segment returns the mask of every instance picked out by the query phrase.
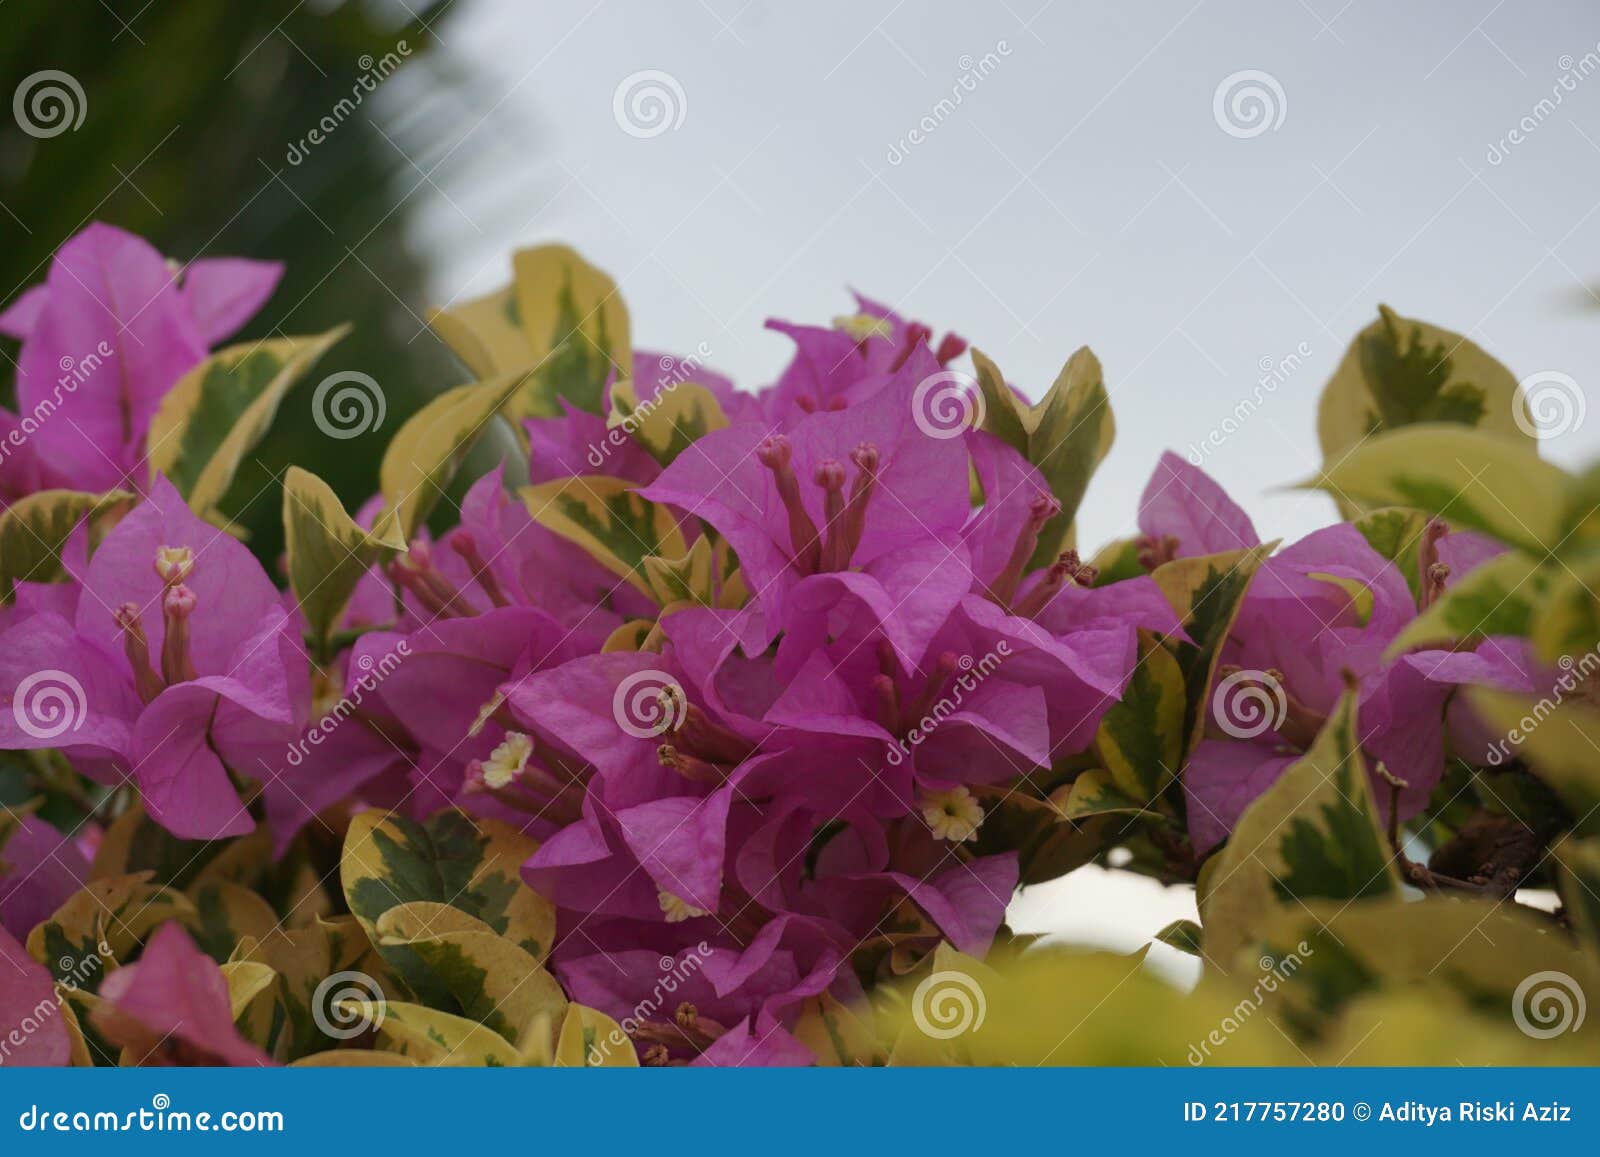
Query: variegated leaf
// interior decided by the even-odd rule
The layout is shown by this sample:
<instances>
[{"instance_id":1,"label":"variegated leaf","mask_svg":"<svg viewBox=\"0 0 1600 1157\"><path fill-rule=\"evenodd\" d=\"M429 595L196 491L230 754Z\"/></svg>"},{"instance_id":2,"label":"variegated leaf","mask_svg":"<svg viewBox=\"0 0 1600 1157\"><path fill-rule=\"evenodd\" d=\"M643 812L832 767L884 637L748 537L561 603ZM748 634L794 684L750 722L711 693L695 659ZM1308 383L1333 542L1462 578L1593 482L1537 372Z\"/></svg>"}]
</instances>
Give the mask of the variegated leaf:
<instances>
[{"instance_id":1,"label":"variegated leaf","mask_svg":"<svg viewBox=\"0 0 1600 1157\"><path fill-rule=\"evenodd\" d=\"M374 564L406 548L398 526L388 522L382 533L367 531L352 519L329 486L314 474L292 465L285 476L283 517L290 584L320 654L326 653L327 641L359 581Z\"/></svg>"},{"instance_id":2,"label":"variegated leaf","mask_svg":"<svg viewBox=\"0 0 1600 1157\"><path fill-rule=\"evenodd\" d=\"M637 484L621 479L596 475L560 479L521 489L520 495L535 521L579 546L618 577L625 579L648 595L652 592L644 569L646 557L680 558L689 551L672 510L637 495Z\"/></svg>"},{"instance_id":3,"label":"variegated leaf","mask_svg":"<svg viewBox=\"0 0 1600 1157\"><path fill-rule=\"evenodd\" d=\"M245 454L263 438L272 422L284 396L350 328L347 324L313 337L278 338L232 346L216 352L184 375L164 397L148 431L150 478L165 475L199 514L210 514L223 499Z\"/></svg>"},{"instance_id":4,"label":"variegated leaf","mask_svg":"<svg viewBox=\"0 0 1600 1157\"><path fill-rule=\"evenodd\" d=\"M1317 899L1347 901L1397 895L1401 880L1381 826L1357 738L1354 693L1346 692L1310 749L1245 810L1220 854L1201 909L1206 955L1227 969L1257 926L1281 903L1296 906Z\"/></svg>"}]
</instances>

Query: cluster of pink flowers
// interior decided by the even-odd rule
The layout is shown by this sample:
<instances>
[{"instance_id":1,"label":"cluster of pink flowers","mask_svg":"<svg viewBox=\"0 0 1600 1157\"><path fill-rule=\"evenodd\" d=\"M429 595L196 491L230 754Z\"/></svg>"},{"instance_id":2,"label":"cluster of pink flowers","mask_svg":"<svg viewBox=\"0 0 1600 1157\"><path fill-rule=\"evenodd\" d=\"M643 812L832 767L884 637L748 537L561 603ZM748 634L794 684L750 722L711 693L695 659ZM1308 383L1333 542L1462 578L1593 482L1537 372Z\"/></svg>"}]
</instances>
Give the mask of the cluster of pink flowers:
<instances>
[{"instance_id":1,"label":"cluster of pink flowers","mask_svg":"<svg viewBox=\"0 0 1600 1157\"><path fill-rule=\"evenodd\" d=\"M824 992L845 1001L944 942L981 958L998 933L1019 880L1018 849L987 822L1038 774L1073 765L1133 677L1145 636L1182 641L1187 627L1150 573L1103 577L1068 549L1036 566L1041 531L1062 509L1043 474L1009 443L984 429L943 429L923 419L919 389L966 349L866 299L847 323L818 327L773 323L796 347L777 382L752 394L705 370L694 375L730 420L662 461L631 441L607 451L604 471L671 515L687 547L717 558L710 587L665 607L540 520L507 487L585 476L611 433L605 416L576 409L526 422L529 466L502 466L471 485L453 527L370 569L341 614L336 655L311 663L301 611L244 544L191 511L170 481L142 477L150 417L176 379L258 309L278 271L250 262L198 262L179 272L138 239L98 226L63 246L48 279L0 317L22 346L17 415L0 414L0 425L30 432L0 463L0 496L14 500L46 488L136 489L138 503L95 543L86 522L62 550L62 582L20 582L0 617L0 696L16 704L41 670L64 674L84 692L83 717L65 732L0 711L0 749L58 749L80 774L105 785L135 784L149 816L178 837L216 841L268 825L280 851L318 814L341 805L428 816L450 806L508 822L541 841L522 877L560 913L551 967L570 997L629 1023L647 1061L804 1062L810 1054L789 1031L802 1000ZM1497 549L1476 536L1429 531L1414 584L1347 523L1277 551L1252 580L1218 668L1270 677L1285 706L1271 728L1241 737L1223 701L1180 777L1194 855L1219 846L1243 811L1309 744L1351 675L1359 681L1363 748L1406 787L1394 796L1404 819L1422 810L1444 769L1447 739L1470 750L1472 720L1446 711L1460 682L1529 688L1537 675L1519 643L1493 639L1471 651L1384 652L1430 597ZM1258 546L1252 522L1201 470L1167 454L1140 501L1138 555L1147 572L1167 561ZM75 889L84 844L29 818L5 848L0 915L19 938ZM663 1023L633 1017L663 963L694 955L682 994L694 1013ZM61 367L105 348L91 374L57 397ZM617 646L619 631L653 622L648 650ZM377 498L355 516L370 528L383 507Z\"/></svg>"}]
</instances>

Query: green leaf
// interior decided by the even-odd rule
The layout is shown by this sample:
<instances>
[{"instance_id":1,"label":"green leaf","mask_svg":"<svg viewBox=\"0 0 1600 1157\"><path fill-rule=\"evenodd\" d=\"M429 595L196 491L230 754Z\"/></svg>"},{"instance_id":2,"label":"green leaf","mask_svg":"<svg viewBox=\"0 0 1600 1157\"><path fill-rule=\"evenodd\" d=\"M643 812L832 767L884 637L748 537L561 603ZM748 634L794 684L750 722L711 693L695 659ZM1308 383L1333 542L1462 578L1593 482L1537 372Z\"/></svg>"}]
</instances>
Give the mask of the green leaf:
<instances>
[{"instance_id":1,"label":"green leaf","mask_svg":"<svg viewBox=\"0 0 1600 1157\"><path fill-rule=\"evenodd\" d=\"M392 908L422 900L451 906L478 920L540 962L549 951L555 934L555 908L524 885L519 868L539 844L504 824L449 809L420 824L401 815L363 812L351 820L340 867L345 895L351 909L389 966L423 1002L454 1011L461 1009L452 992L408 943L383 943L378 923Z\"/></svg>"},{"instance_id":2,"label":"green leaf","mask_svg":"<svg viewBox=\"0 0 1600 1157\"><path fill-rule=\"evenodd\" d=\"M1185 919L1179 919L1168 924L1155 934L1153 939L1192 956L1200 957L1203 934L1200 925L1193 921Z\"/></svg>"},{"instance_id":3,"label":"green leaf","mask_svg":"<svg viewBox=\"0 0 1600 1157\"><path fill-rule=\"evenodd\" d=\"M1265 558L1277 547L1275 542L1243 550L1174 560L1158 567L1151 575L1181 620L1190 641L1175 643L1174 653L1186 693L1184 758L1202 736L1205 724L1207 702L1217 661L1250 583Z\"/></svg>"},{"instance_id":4,"label":"green leaf","mask_svg":"<svg viewBox=\"0 0 1600 1157\"><path fill-rule=\"evenodd\" d=\"M1109 451L1115 437L1115 426L1099 361L1087 347L1080 348L1068 359L1044 398L1031 408L1011 391L993 362L977 350L972 350L985 410L983 428L1010 444L1040 471L1061 506L1061 511L1041 531L1030 569L1050 564L1062 550L1072 545L1074 519L1095 470Z\"/></svg>"},{"instance_id":5,"label":"green leaf","mask_svg":"<svg viewBox=\"0 0 1600 1157\"><path fill-rule=\"evenodd\" d=\"M1246 809L1217 858L1201 907L1207 956L1227 970L1255 927L1280 904L1302 904L1315 899L1352 900L1398 894L1401 880L1380 823L1357 738L1354 692L1346 692L1311 748Z\"/></svg>"},{"instance_id":6,"label":"green leaf","mask_svg":"<svg viewBox=\"0 0 1600 1157\"><path fill-rule=\"evenodd\" d=\"M1360 504L1409 506L1443 518L1456 526L1481 531L1506 543L1545 555L1561 547L1569 532L1569 501L1574 479L1563 470L1541 460L1531 448L1508 439L1452 425L1434 423L1407 427L1392 433L1372 437L1339 458L1303 488L1320 488Z\"/></svg>"},{"instance_id":7,"label":"green leaf","mask_svg":"<svg viewBox=\"0 0 1600 1157\"><path fill-rule=\"evenodd\" d=\"M1589 673L1567 670L1559 677L1558 692L1545 698L1478 687L1466 688L1467 699L1486 727L1503 735L1506 754L1515 753L1563 801L1574 818L1574 830L1581 835L1600 836L1600 711L1581 702L1562 702L1562 696L1572 694Z\"/></svg>"},{"instance_id":8,"label":"green leaf","mask_svg":"<svg viewBox=\"0 0 1600 1157\"><path fill-rule=\"evenodd\" d=\"M1317 429L1325 462L1336 465L1351 449L1369 437L1419 423L1451 423L1527 444L1532 439L1516 421L1520 413L1527 420L1517 380L1503 365L1465 337L1421 321L1405 318L1380 304L1378 319L1359 332L1320 397ZM1357 508L1340 501L1348 518Z\"/></svg>"},{"instance_id":9,"label":"green leaf","mask_svg":"<svg viewBox=\"0 0 1600 1157\"><path fill-rule=\"evenodd\" d=\"M534 347L520 327L513 289L509 287L452 306L429 311L428 323L479 380L524 371L539 359Z\"/></svg>"},{"instance_id":10,"label":"green leaf","mask_svg":"<svg viewBox=\"0 0 1600 1157\"><path fill-rule=\"evenodd\" d=\"M475 1020L516 1044L541 1013L553 1023L560 1023L568 1003L559 985L532 954L493 931L488 925L449 905L418 901L391 908L377 922L379 949L402 947L416 954L440 985L449 991L464 1017Z\"/></svg>"},{"instance_id":11,"label":"green leaf","mask_svg":"<svg viewBox=\"0 0 1600 1157\"><path fill-rule=\"evenodd\" d=\"M216 352L182 377L164 397L152 421L148 437L150 476L165 475L202 516L214 510L226 494L244 455L264 437L284 396L350 328L343 325L315 337L272 339L229 347Z\"/></svg>"},{"instance_id":12,"label":"green leaf","mask_svg":"<svg viewBox=\"0 0 1600 1157\"><path fill-rule=\"evenodd\" d=\"M512 419L559 415L562 399L583 410L601 414L607 380L630 380L633 376L630 323L627 310L613 280L566 245L547 245L519 251L513 256L514 290L518 321L536 356L528 382L507 405Z\"/></svg>"},{"instance_id":13,"label":"green leaf","mask_svg":"<svg viewBox=\"0 0 1600 1157\"><path fill-rule=\"evenodd\" d=\"M616 382L611 391L612 411L607 423L610 437L630 436L662 465L668 465L692 443L712 431L724 428L729 424L720 404L710 390L692 383L669 383L644 403L638 402L632 381Z\"/></svg>"},{"instance_id":14,"label":"green leaf","mask_svg":"<svg viewBox=\"0 0 1600 1157\"><path fill-rule=\"evenodd\" d=\"M1108 709L1098 729L1096 744L1113 784L1138 805L1154 800L1174 777L1185 756L1185 725L1187 706L1184 677L1176 657L1159 642L1145 636L1141 638L1140 655L1121 698Z\"/></svg>"},{"instance_id":15,"label":"green leaf","mask_svg":"<svg viewBox=\"0 0 1600 1157\"><path fill-rule=\"evenodd\" d=\"M1262 1012L1282 1017L1305 1036L1324 1034L1351 1003L1377 993L1416 993L1437 1002L1459 997L1458 1013L1484 1017L1506 1029L1517 1029L1516 1015L1532 1023L1531 987L1523 986L1543 974L1556 974L1563 983L1593 993L1600 973L1568 936L1553 934L1546 919L1518 905L1476 898L1434 897L1416 901L1395 896L1357 901L1313 900L1277 909L1262 925L1249 953L1252 970L1270 960L1280 981ZM1588 1022L1566 1039L1592 1051L1600 1037L1600 1025ZM1436 1055L1431 1063L1450 1060Z\"/></svg>"},{"instance_id":16,"label":"green leaf","mask_svg":"<svg viewBox=\"0 0 1600 1157\"><path fill-rule=\"evenodd\" d=\"M321 655L327 651L327 640L360 580L374 564L406 548L395 524L389 523L382 534L363 529L348 514L330 487L315 475L292 465L285 476L283 511L289 582Z\"/></svg>"},{"instance_id":17,"label":"green leaf","mask_svg":"<svg viewBox=\"0 0 1600 1157\"><path fill-rule=\"evenodd\" d=\"M560 1028L554 1051L553 1064L559 1067L637 1067L638 1063L633 1044L617 1022L602 1012L573 1002L568 1008Z\"/></svg>"},{"instance_id":18,"label":"green leaf","mask_svg":"<svg viewBox=\"0 0 1600 1157\"><path fill-rule=\"evenodd\" d=\"M42 490L26 496L0 512L0 605L12 602L14 582L54 582L63 575L61 551L78 525L88 519L91 549L134 504L137 496L121 490L100 494L66 490Z\"/></svg>"},{"instance_id":19,"label":"green leaf","mask_svg":"<svg viewBox=\"0 0 1600 1157\"><path fill-rule=\"evenodd\" d=\"M812 1051L819 1065L826 1067L875 1067L886 1064L887 1054L872 1027L872 1010L866 1004L855 1011L825 991L805 1001L793 1031L794 1036Z\"/></svg>"},{"instance_id":20,"label":"green leaf","mask_svg":"<svg viewBox=\"0 0 1600 1157\"><path fill-rule=\"evenodd\" d=\"M525 374L513 373L489 380L456 387L435 398L415 414L393 435L380 466L380 488L385 501L384 512L374 529L380 539L409 541L451 480L472 444L524 383Z\"/></svg>"},{"instance_id":21,"label":"green leaf","mask_svg":"<svg viewBox=\"0 0 1600 1157\"><path fill-rule=\"evenodd\" d=\"M1600 648L1600 597L1595 593L1600 587L1600 557L1589 555L1566 564L1546 568L1544 575L1548 589L1540 591L1531 608L1531 637L1539 657L1549 663L1560 661L1568 667L1575 657L1587 657Z\"/></svg>"},{"instance_id":22,"label":"green leaf","mask_svg":"<svg viewBox=\"0 0 1600 1157\"><path fill-rule=\"evenodd\" d=\"M1488 560L1455 582L1393 640L1386 653L1390 657L1422 644L1472 643L1488 636L1526 637L1530 632L1535 614L1545 598L1550 578L1549 570L1529 555L1512 552Z\"/></svg>"},{"instance_id":23,"label":"green leaf","mask_svg":"<svg viewBox=\"0 0 1600 1157\"><path fill-rule=\"evenodd\" d=\"M1414 602L1419 600L1422 587L1420 561L1420 545L1430 518L1423 512L1403 507L1385 507L1367 512L1354 519L1354 524L1376 553L1393 563L1406 580Z\"/></svg>"},{"instance_id":24,"label":"green leaf","mask_svg":"<svg viewBox=\"0 0 1600 1157\"><path fill-rule=\"evenodd\" d=\"M1566 836L1553 849L1553 855L1559 867L1558 882L1565 908L1570 913L1573 927L1588 946L1591 959L1600 967L1600 839Z\"/></svg>"},{"instance_id":25,"label":"green leaf","mask_svg":"<svg viewBox=\"0 0 1600 1157\"><path fill-rule=\"evenodd\" d=\"M220 879L204 878L189 887L187 894L195 909L191 929L197 946L220 964L229 961L239 943L247 937L264 940L278 928L279 920L271 906L254 891Z\"/></svg>"},{"instance_id":26,"label":"green leaf","mask_svg":"<svg viewBox=\"0 0 1600 1157\"><path fill-rule=\"evenodd\" d=\"M624 578L647 595L652 593L644 562L649 555L678 560L689 552L676 519L669 507L648 501L636 493L639 484L617 478L595 475L557 479L518 491L535 521L579 546L619 578Z\"/></svg>"},{"instance_id":27,"label":"green leaf","mask_svg":"<svg viewBox=\"0 0 1600 1157\"><path fill-rule=\"evenodd\" d=\"M195 909L181 892L150 882L149 872L92 880L66 900L49 918L34 927L27 938L27 950L34 959L49 968L58 981L71 981L92 992L97 990L106 972L134 956L148 933L164 921L177 919L191 925Z\"/></svg>"},{"instance_id":28,"label":"green leaf","mask_svg":"<svg viewBox=\"0 0 1600 1157\"><path fill-rule=\"evenodd\" d=\"M1055 790L1050 797L1067 819L1076 821L1099 815L1153 815L1144 803L1123 791L1112 779L1111 774L1103 769L1092 768L1082 772L1067 786Z\"/></svg>"},{"instance_id":29,"label":"green leaf","mask_svg":"<svg viewBox=\"0 0 1600 1157\"><path fill-rule=\"evenodd\" d=\"M472 1020L414 1003L350 1000L343 1003L346 1013L355 1022L366 1022L375 1026L380 1049L397 1053L422 1065L452 1067L510 1067L520 1064L518 1053L502 1037Z\"/></svg>"}]
</instances>

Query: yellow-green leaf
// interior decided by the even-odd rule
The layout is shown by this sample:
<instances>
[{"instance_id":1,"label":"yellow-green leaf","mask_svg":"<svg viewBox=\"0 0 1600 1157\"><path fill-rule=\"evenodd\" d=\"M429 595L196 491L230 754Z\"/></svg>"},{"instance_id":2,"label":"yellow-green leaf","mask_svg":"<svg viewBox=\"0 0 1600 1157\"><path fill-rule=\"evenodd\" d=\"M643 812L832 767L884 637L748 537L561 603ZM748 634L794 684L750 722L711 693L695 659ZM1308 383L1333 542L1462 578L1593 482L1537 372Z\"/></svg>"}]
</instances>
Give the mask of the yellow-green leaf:
<instances>
[{"instance_id":1,"label":"yellow-green leaf","mask_svg":"<svg viewBox=\"0 0 1600 1157\"><path fill-rule=\"evenodd\" d=\"M813 1052L819 1065L827 1067L877 1067L887 1063L887 1053L872 1028L872 1011L868 1005L854 1010L825 992L805 1000L793 1032L794 1036Z\"/></svg>"},{"instance_id":2,"label":"yellow-green leaf","mask_svg":"<svg viewBox=\"0 0 1600 1157\"><path fill-rule=\"evenodd\" d=\"M133 494L119 490L98 494L67 490L44 490L26 496L0 512L0 605L11 602L14 582L55 582L62 574L61 551L78 525L88 519L91 548L137 500Z\"/></svg>"},{"instance_id":3,"label":"yellow-green leaf","mask_svg":"<svg viewBox=\"0 0 1600 1157\"><path fill-rule=\"evenodd\" d=\"M389 557L407 545L397 526L389 522L380 533L362 529L347 512L330 487L314 474L292 465L285 476L283 516L290 585L314 638L323 647L360 580L373 564Z\"/></svg>"},{"instance_id":4,"label":"yellow-green leaf","mask_svg":"<svg viewBox=\"0 0 1600 1157\"><path fill-rule=\"evenodd\" d=\"M57 980L74 983L90 991L97 991L105 972L131 957L149 932L163 922L176 919L189 924L194 914L193 905L182 893L150 882L151 872L142 872L92 881L71 896L48 918L33 928L28 937L27 950L35 960L51 969Z\"/></svg>"},{"instance_id":5,"label":"yellow-green leaf","mask_svg":"<svg viewBox=\"0 0 1600 1157\"><path fill-rule=\"evenodd\" d=\"M1575 830L1583 835L1600 836L1600 710L1580 702L1562 702L1554 697L1538 698L1531 695L1474 687L1467 689L1468 700L1488 728L1503 735L1506 748L1515 752L1564 803L1574 818ZM1562 678L1570 682L1567 694L1577 687L1578 678L1569 671Z\"/></svg>"},{"instance_id":6,"label":"yellow-green leaf","mask_svg":"<svg viewBox=\"0 0 1600 1157\"><path fill-rule=\"evenodd\" d=\"M1030 567L1049 565L1061 550L1071 545L1073 521L1095 470L1111 448L1116 433L1099 359L1085 346L1070 356L1042 401L1030 407L1013 393L992 361L975 349L973 353L984 407L984 428L1008 442L1039 470L1062 507L1060 513L1043 527Z\"/></svg>"},{"instance_id":7,"label":"yellow-green leaf","mask_svg":"<svg viewBox=\"0 0 1600 1157\"><path fill-rule=\"evenodd\" d=\"M1527 636L1547 594L1550 574L1534 557L1518 552L1508 552L1481 564L1455 582L1393 640L1387 653L1391 657L1420 644L1433 643L1473 642L1489 636Z\"/></svg>"},{"instance_id":8,"label":"yellow-green leaf","mask_svg":"<svg viewBox=\"0 0 1600 1157\"><path fill-rule=\"evenodd\" d=\"M712 431L724 428L729 424L720 404L710 390L693 383L668 383L653 397L640 404L631 380L616 382L611 391L612 410L607 427L630 435L663 466L669 464L692 443Z\"/></svg>"},{"instance_id":9,"label":"yellow-green leaf","mask_svg":"<svg viewBox=\"0 0 1600 1157\"><path fill-rule=\"evenodd\" d=\"M468 450L525 380L525 373L512 373L485 381L456 387L435 398L410 418L393 436L380 465L380 487L386 505L375 531L382 540L409 540L449 483Z\"/></svg>"},{"instance_id":10,"label":"yellow-green leaf","mask_svg":"<svg viewBox=\"0 0 1600 1157\"><path fill-rule=\"evenodd\" d=\"M1563 838L1552 850L1559 869L1558 879L1564 904L1571 917L1574 928L1589 947L1591 958L1600 967L1600 839L1569 836Z\"/></svg>"},{"instance_id":11,"label":"yellow-green leaf","mask_svg":"<svg viewBox=\"0 0 1600 1157\"><path fill-rule=\"evenodd\" d=\"M349 907L385 959L414 994L436 1006L458 1012L456 997L408 943L383 944L378 928L380 919L393 908L420 900L449 905L477 919L539 961L547 954L555 936L555 908L521 882L520 867L539 844L507 825L451 809L420 823L400 815L365 812L354 817L347 834L340 871Z\"/></svg>"},{"instance_id":12,"label":"yellow-green leaf","mask_svg":"<svg viewBox=\"0 0 1600 1157\"><path fill-rule=\"evenodd\" d=\"M1124 792L1112 779L1110 773L1103 769L1091 768L1080 773L1069 785L1056 789L1049 799L1059 807L1063 816L1072 820L1079 820L1098 815L1154 815L1139 800Z\"/></svg>"},{"instance_id":13,"label":"yellow-green leaf","mask_svg":"<svg viewBox=\"0 0 1600 1157\"><path fill-rule=\"evenodd\" d=\"M1309 751L1293 764L1245 810L1220 854L1201 908L1206 955L1226 969L1256 927L1280 904L1300 905L1315 899L1353 900L1398 894L1401 880L1380 823L1357 738L1354 693L1346 692Z\"/></svg>"},{"instance_id":14,"label":"yellow-green leaf","mask_svg":"<svg viewBox=\"0 0 1600 1157\"><path fill-rule=\"evenodd\" d=\"M648 595L652 591L644 570L645 558L654 555L671 559L683 557L689 550L671 509L638 496L637 484L621 479L596 475L564 478L521 489L520 495L535 521L579 546L618 577L624 578Z\"/></svg>"},{"instance_id":15,"label":"yellow-green leaf","mask_svg":"<svg viewBox=\"0 0 1600 1157\"><path fill-rule=\"evenodd\" d=\"M1177 773L1185 754L1186 691L1183 673L1176 658L1167 648L1147 635L1141 638L1140 655L1121 698L1108 709L1098 729L1096 744L1110 778L1120 792L1131 798L1136 807L1155 799Z\"/></svg>"},{"instance_id":16,"label":"yellow-green leaf","mask_svg":"<svg viewBox=\"0 0 1600 1157\"><path fill-rule=\"evenodd\" d=\"M1588 656L1600 649L1600 597L1595 592L1600 589L1600 557L1589 555L1564 564L1547 567L1543 575L1547 580L1547 589L1541 589L1531 608L1531 637L1540 658L1547 662L1561 661L1564 666L1569 666L1575 656Z\"/></svg>"},{"instance_id":17,"label":"yellow-green leaf","mask_svg":"<svg viewBox=\"0 0 1600 1157\"><path fill-rule=\"evenodd\" d=\"M422 1065L450 1067L509 1067L519 1065L519 1057L514 1048L499 1035L474 1021L414 1003L349 1000L344 1003L345 1013L355 1021L374 1025L380 1049L397 1053Z\"/></svg>"},{"instance_id":18,"label":"yellow-green leaf","mask_svg":"<svg viewBox=\"0 0 1600 1157\"><path fill-rule=\"evenodd\" d=\"M1357 335L1323 391L1319 404L1318 431L1325 462L1336 466L1348 451L1368 437L1419 423L1449 423L1528 444L1530 425L1515 377L1504 366L1464 336L1417 320L1402 317L1386 306L1379 305L1380 316Z\"/></svg>"},{"instance_id":19,"label":"yellow-green leaf","mask_svg":"<svg viewBox=\"0 0 1600 1157\"><path fill-rule=\"evenodd\" d=\"M631 333L628 312L613 280L566 245L545 245L519 251L513 256L514 290L518 323L533 350L535 360L529 380L508 405L508 414L515 419L559 414L561 399L591 413L602 413L606 381L613 376L617 381L632 379Z\"/></svg>"},{"instance_id":20,"label":"yellow-green leaf","mask_svg":"<svg viewBox=\"0 0 1600 1157\"><path fill-rule=\"evenodd\" d=\"M195 911L190 924L197 947L220 963L230 960L239 943L247 937L257 940L267 939L279 926L278 917L266 900L250 889L217 878L201 878L186 891Z\"/></svg>"},{"instance_id":21,"label":"yellow-green leaf","mask_svg":"<svg viewBox=\"0 0 1600 1157\"><path fill-rule=\"evenodd\" d=\"M486 1025L515 1045L540 1013L559 1024L568 1004L560 986L533 955L455 907L429 902L414 902L389 909L377 922L379 949L404 947L412 951L453 998L463 1016Z\"/></svg>"},{"instance_id":22,"label":"yellow-green leaf","mask_svg":"<svg viewBox=\"0 0 1600 1157\"><path fill-rule=\"evenodd\" d=\"M224 497L245 454L264 437L284 396L350 328L347 324L313 337L277 338L220 349L184 375L164 397L152 421L148 437L150 476L165 475L198 513L210 513Z\"/></svg>"},{"instance_id":23,"label":"yellow-green leaf","mask_svg":"<svg viewBox=\"0 0 1600 1157\"><path fill-rule=\"evenodd\" d=\"M1391 562L1406 580L1414 601L1418 600L1422 588L1420 560L1420 545L1431 516L1420 511L1403 507L1385 507L1365 512L1352 521L1376 553Z\"/></svg>"},{"instance_id":24,"label":"yellow-green leaf","mask_svg":"<svg viewBox=\"0 0 1600 1157\"><path fill-rule=\"evenodd\" d=\"M486 379L523 370L533 365L538 356L519 324L514 291L508 286L494 292L450 306L429 311L428 323L477 378Z\"/></svg>"},{"instance_id":25,"label":"yellow-green leaf","mask_svg":"<svg viewBox=\"0 0 1600 1157\"><path fill-rule=\"evenodd\" d=\"M633 1043L615 1020L595 1009L573 1003L568 1008L560 1027L554 1054L554 1065L562 1067L637 1067L638 1063Z\"/></svg>"},{"instance_id":26,"label":"yellow-green leaf","mask_svg":"<svg viewBox=\"0 0 1600 1157\"><path fill-rule=\"evenodd\" d=\"M1442 517L1455 525L1484 532L1507 543L1543 554L1557 550L1567 535L1572 478L1565 471L1540 459L1530 446L1456 425L1434 423L1410 426L1391 433L1374 436L1330 464L1307 488L1323 488L1336 496L1364 504L1409 506Z\"/></svg>"},{"instance_id":27,"label":"yellow-green leaf","mask_svg":"<svg viewBox=\"0 0 1600 1157\"><path fill-rule=\"evenodd\" d=\"M1190 641L1174 643L1174 653L1186 693L1184 758L1199 740L1205 725L1207 702L1216 665L1245 594L1260 565L1276 546L1276 542L1238 551L1173 560L1158 567L1151 575L1180 619Z\"/></svg>"}]
</instances>

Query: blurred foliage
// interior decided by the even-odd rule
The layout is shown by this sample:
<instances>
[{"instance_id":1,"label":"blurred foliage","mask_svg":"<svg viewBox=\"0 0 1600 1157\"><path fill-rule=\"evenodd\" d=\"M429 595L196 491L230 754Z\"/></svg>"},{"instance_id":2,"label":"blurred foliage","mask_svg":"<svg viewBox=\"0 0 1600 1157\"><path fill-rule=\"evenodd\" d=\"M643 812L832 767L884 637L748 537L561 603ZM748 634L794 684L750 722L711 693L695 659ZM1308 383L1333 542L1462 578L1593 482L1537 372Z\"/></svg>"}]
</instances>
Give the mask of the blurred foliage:
<instances>
[{"instance_id":1,"label":"blurred foliage","mask_svg":"<svg viewBox=\"0 0 1600 1157\"><path fill-rule=\"evenodd\" d=\"M236 340L317 333L347 321L355 328L322 362L324 371L359 370L380 382L388 408L384 426L345 442L331 443L311 423L311 383L289 397L269 438L246 459L223 507L249 531L253 547L270 563L282 548L280 475L291 462L311 465L353 506L376 490L378 454L394 429L429 397L466 376L422 323L423 265L406 241L407 223L431 192L424 149L444 135L440 126L460 118L449 97L460 82L444 74L434 30L454 1L367 4L253 0L249 3L182 4L165 0L7 0L0 46L0 91L9 103L24 79L45 68L69 73L84 91L86 112L78 129L43 140L25 134L9 114L0 125L0 301L43 279L53 249L90 220L102 219L139 233L171 257L244 256L285 262L286 275L267 307ZM295 146L386 59L404 62L318 145L301 146L299 163L290 163ZM10 402L16 344L6 341L3 398ZM374 102L404 100L402 116L374 119Z\"/></svg>"}]
</instances>

